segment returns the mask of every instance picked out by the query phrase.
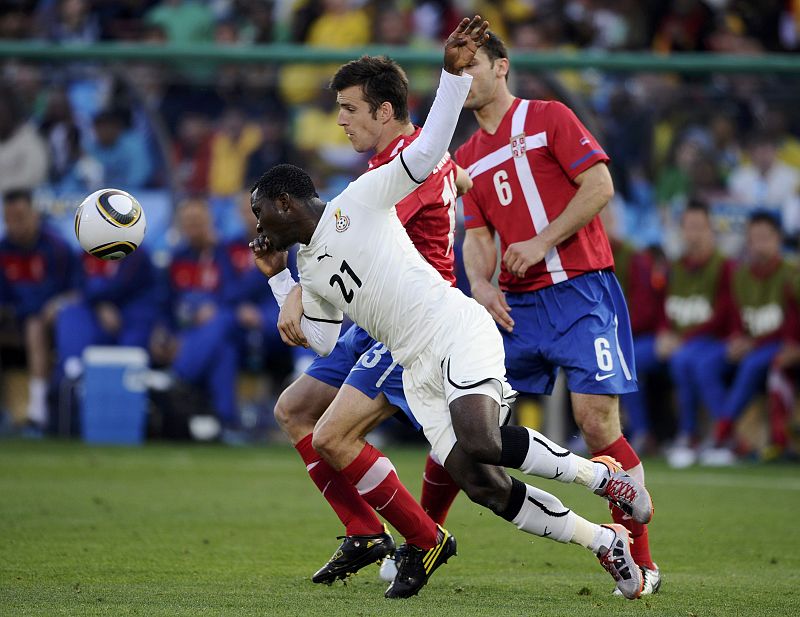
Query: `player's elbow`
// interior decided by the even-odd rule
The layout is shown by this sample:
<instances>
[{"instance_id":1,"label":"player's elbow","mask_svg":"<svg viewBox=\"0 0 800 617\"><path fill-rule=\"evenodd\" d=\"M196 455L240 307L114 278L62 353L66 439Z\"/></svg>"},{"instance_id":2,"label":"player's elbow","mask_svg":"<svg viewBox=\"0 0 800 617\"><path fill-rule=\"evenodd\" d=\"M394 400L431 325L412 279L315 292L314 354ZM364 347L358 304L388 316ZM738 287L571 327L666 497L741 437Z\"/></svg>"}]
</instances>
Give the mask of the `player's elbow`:
<instances>
[{"instance_id":1,"label":"player's elbow","mask_svg":"<svg viewBox=\"0 0 800 617\"><path fill-rule=\"evenodd\" d=\"M603 181L599 188L600 202L602 203L602 207L604 207L610 203L613 198L615 193L613 182L609 176L605 181Z\"/></svg>"},{"instance_id":2,"label":"player's elbow","mask_svg":"<svg viewBox=\"0 0 800 617\"><path fill-rule=\"evenodd\" d=\"M589 170L591 176L592 188L594 193L597 197L597 201L600 205L601 209L607 205L613 198L615 194L613 180L607 166L599 164Z\"/></svg>"}]
</instances>

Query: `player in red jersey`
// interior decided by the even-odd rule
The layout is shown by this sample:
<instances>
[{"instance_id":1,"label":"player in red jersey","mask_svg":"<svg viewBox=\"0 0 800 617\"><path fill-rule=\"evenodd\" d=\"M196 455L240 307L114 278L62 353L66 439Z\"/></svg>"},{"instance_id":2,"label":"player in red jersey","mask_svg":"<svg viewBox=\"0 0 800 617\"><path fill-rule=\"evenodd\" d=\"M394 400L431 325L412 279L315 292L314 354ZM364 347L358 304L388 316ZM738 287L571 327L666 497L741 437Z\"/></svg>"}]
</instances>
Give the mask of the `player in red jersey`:
<instances>
[{"instance_id":1,"label":"player in red jersey","mask_svg":"<svg viewBox=\"0 0 800 617\"><path fill-rule=\"evenodd\" d=\"M322 454L334 455L350 435L359 438L372 427L399 411L416 429L420 428L410 411L403 392L402 370L384 345L375 341L361 328L353 325L340 339L331 355L319 358L280 396L274 416L302 457L313 480L345 526L346 536L339 550L312 578L313 582L328 583L392 554L395 545L370 506L343 475L324 460ZM331 81L340 108L339 121L357 152L376 152L369 162L370 169L386 164L418 137L420 130L409 121L407 102L407 80L401 68L388 58L364 56L341 67ZM469 178L447 155L420 187L396 205L397 215L418 251L450 284L455 284L453 247L456 197L469 186ZM425 522L435 536L435 524L442 524L459 489L439 462L429 456L426 462L421 503L430 518ZM302 307L298 285L284 303L279 326L286 343L307 345L300 327ZM325 415L323 434L332 438L317 437L315 449L312 445L312 432L318 420L329 407L333 410ZM385 578L394 579L392 572Z\"/></svg>"},{"instance_id":2,"label":"player in red jersey","mask_svg":"<svg viewBox=\"0 0 800 617\"><path fill-rule=\"evenodd\" d=\"M618 395L637 389L629 317L622 292L613 271L613 259L608 239L598 215L613 195L613 185L606 163L610 160L596 140L569 109L559 102L517 99L508 89L509 59L503 42L492 33L467 70L474 78L465 107L473 110L481 128L455 153L457 163L468 170L474 186L464 197L466 236L464 244L464 259L474 298L486 307L499 325L504 339L508 379L516 391L550 394L559 366L565 370L576 422L592 454L614 457L630 475L644 483L644 473L640 460L621 432ZM643 593L654 593L660 586L660 573L650 554L646 527L633 521L616 508L612 512L615 521L626 524L634 540L632 554L642 570L645 583ZM496 265L495 233L500 236L502 258L498 290L491 281Z\"/></svg>"}]
</instances>

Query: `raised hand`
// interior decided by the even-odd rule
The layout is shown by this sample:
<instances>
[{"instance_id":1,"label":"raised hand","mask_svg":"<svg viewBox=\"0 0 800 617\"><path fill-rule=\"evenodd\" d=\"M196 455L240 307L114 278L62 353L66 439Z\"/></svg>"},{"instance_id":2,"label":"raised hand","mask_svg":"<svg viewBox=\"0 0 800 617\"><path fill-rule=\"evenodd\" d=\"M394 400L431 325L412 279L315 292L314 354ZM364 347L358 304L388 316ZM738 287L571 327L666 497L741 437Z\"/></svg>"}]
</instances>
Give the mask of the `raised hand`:
<instances>
[{"instance_id":1,"label":"raised hand","mask_svg":"<svg viewBox=\"0 0 800 617\"><path fill-rule=\"evenodd\" d=\"M475 15L472 19L464 18L453 33L449 36L445 44L444 57L444 69L453 74L460 75L462 70L471 63L477 51L488 38L487 30L489 26L488 22L482 19L479 15Z\"/></svg>"},{"instance_id":2,"label":"raised hand","mask_svg":"<svg viewBox=\"0 0 800 617\"><path fill-rule=\"evenodd\" d=\"M287 267L288 259L288 252L280 252L273 249L267 240L263 235L260 235L248 244L253 252L256 265L263 274L269 277L279 273Z\"/></svg>"}]
</instances>

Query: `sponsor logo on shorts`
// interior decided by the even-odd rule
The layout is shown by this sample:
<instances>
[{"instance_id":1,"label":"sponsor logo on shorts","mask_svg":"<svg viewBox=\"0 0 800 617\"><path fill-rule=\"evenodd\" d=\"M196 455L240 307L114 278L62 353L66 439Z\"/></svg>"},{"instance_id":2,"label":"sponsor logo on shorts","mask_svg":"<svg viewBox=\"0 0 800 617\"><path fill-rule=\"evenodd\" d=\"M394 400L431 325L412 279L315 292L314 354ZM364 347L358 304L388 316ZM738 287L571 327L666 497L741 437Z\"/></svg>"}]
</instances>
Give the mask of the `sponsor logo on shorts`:
<instances>
[{"instance_id":1,"label":"sponsor logo on shorts","mask_svg":"<svg viewBox=\"0 0 800 617\"><path fill-rule=\"evenodd\" d=\"M595 376L595 380L599 382L607 379L612 377L617 373L610 373L602 375L600 373L596 373Z\"/></svg>"}]
</instances>

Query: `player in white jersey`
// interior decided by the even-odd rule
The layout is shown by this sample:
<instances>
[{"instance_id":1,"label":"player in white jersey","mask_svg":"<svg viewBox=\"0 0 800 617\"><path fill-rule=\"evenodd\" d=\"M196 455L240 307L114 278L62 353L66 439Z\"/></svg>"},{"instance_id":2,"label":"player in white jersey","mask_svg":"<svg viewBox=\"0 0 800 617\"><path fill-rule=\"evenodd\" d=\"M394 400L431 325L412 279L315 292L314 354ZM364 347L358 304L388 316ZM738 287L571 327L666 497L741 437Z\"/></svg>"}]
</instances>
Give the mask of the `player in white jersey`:
<instances>
[{"instance_id":1,"label":"player in white jersey","mask_svg":"<svg viewBox=\"0 0 800 617\"><path fill-rule=\"evenodd\" d=\"M434 169L445 154L472 78L461 73L485 38L486 23L477 17L463 20L445 46L444 69L431 111L418 139L392 161L363 175L327 204L319 200L309 175L290 164L273 167L257 183L250 197L259 236L251 243L259 266L266 275L279 303L295 284L286 268L286 250L299 241L298 263L304 306L303 333L314 349L323 355L336 343L344 311L375 339L384 342L404 368L404 386L408 402L439 459L471 499L528 532L559 541L576 543L593 550L627 598L638 598L642 583L641 573L630 556L628 532L620 525L597 526L569 510L554 496L510 477L502 467L514 467L532 475L582 484L647 523L652 515L652 504L644 488L622 471L604 461L589 461L564 449L534 430L507 425L509 399L514 394L506 382L502 340L490 316L479 304L451 287L417 254L392 208ZM344 460L328 461L338 468L355 465L364 468L358 484L375 486L394 470L388 461L361 459L368 446L356 441ZM436 555L408 548L399 565L393 586L405 586L426 575ZM324 414L314 433L325 424Z\"/></svg>"}]
</instances>

